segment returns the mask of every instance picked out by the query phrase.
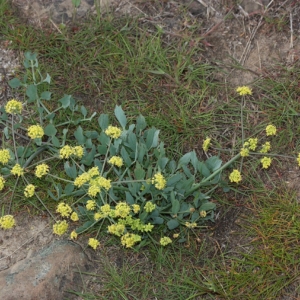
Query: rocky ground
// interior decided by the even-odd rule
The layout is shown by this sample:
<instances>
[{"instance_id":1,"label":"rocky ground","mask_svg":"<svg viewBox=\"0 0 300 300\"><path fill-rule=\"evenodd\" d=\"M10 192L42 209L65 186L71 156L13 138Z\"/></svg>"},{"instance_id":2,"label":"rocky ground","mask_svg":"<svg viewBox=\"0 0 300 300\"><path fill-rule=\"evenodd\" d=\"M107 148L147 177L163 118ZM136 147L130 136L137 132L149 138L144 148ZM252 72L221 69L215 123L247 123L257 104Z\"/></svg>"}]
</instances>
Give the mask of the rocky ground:
<instances>
[{"instance_id":1,"label":"rocky ground","mask_svg":"<svg viewBox=\"0 0 300 300\"><path fill-rule=\"evenodd\" d=\"M219 81L236 85L249 84L262 76L278 63L284 64L287 68L300 59L300 1L273 1L267 0L257 1L245 0L239 6L228 0L199 0L195 1L183 0L146 1L142 0L114 1L102 0L100 4L103 12L110 10L117 15L131 14L139 17L141 23L149 24L149 31L153 25L163 27L166 40L183 36L183 29L199 22L203 23L198 36L203 38L198 41L205 50L199 59L218 66L225 71L217 75ZM0 299L7 299L80 299L66 293L68 289L80 290L84 278L78 276L77 270L93 271L93 253L72 242L55 238L52 234L48 218L43 216L33 217L21 212L17 217L17 226L14 231L0 231ZM59 31L59 24L69 22L73 19L74 11L71 1L61 0L12 0L23 22L29 22L41 27L52 26ZM8 50L10 41L3 41L0 45L0 103L4 103L11 96L7 82L13 75L16 69L21 68L19 52ZM222 228L222 232L216 230L216 236L228 237L237 217L228 216L228 222L224 218L217 223L217 228ZM76 15L77 20L95 12L97 8L92 0L82 0ZM296 179L291 177L290 184L297 189ZM183 14L184 9L189 14Z\"/></svg>"}]
</instances>

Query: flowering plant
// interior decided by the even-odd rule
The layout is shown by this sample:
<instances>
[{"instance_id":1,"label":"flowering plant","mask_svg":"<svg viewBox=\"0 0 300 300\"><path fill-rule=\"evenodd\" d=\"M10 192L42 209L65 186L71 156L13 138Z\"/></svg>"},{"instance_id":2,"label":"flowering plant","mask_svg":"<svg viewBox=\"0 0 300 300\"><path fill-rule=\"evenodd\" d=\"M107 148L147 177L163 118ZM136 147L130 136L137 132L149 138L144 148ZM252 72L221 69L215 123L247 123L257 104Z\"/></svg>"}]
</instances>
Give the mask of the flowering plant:
<instances>
[{"instance_id":1,"label":"flowering plant","mask_svg":"<svg viewBox=\"0 0 300 300\"><path fill-rule=\"evenodd\" d=\"M159 131L155 128L148 128L145 118L141 115L130 125L121 106L116 106L114 112L115 118L112 122L107 114L101 114L97 120L98 130L86 130L82 124L92 121L96 113L87 118L87 109L83 106L79 106L69 94L58 100L59 106L52 111L48 102L51 98L51 93L44 86L50 84L51 78L48 73L44 78L39 71L36 54L26 52L24 66L31 71L33 83L29 84L27 75L22 81L16 78L10 81L10 87L23 89L27 97L25 102L12 99L1 109L0 123L4 126L4 142L0 151L0 190L5 192L8 187L5 183L12 177L15 181L15 187L22 186L22 194L27 198L36 197L47 210L55 222L53 226L53 232L58 235L64 235L69 229L69 222L81 222L70 234L70 239L76 239L78 235L93 229L98 232L105 231L119 238L122 245L129 248L139 243L142 247L149 240L165 246L171 243L172 239L167 236L169 231L177 229L172 238L184 243L189 230L202 226L206 220L214 220L215 203L210 201L210 196L218 186L226 191L230 190L227 183L222 180L221 173L240 157L249 155L249 151L255 151L257 144L257 139L250 139L244 143L242 151L223 165L219 156L211 156L205 161L200 161L194 151L184 154L177 162L167 157L163 142L159 141ZM0 218L0 227L7 229L16 225L8 208L7 215ZM56 215L50 211L40 195L45 193L57 203ZM237 183L243 179L240 173L236 168L230 175L230 181ZM100 245L97 236L89 239L89 246L95 249ZM261 161L264 168L268 168L272 161L265 156ZM276 135L276 128L272 125L267 128L267 135ZM155 228L159 227L164 234L156 241ZM207 153L211 139L207 138L203 145L203 150ZM22 117L22 111L31 109L31 118ZM266 142L260 153L266 153L271 147ZM42 183L46 176L49 184L46 188ZM66 120L62 122L57 120L61 113ZM242 94L250 92L244 88ZM35 78L40 76L40 82Z\"/></svg>"}]
</instances>

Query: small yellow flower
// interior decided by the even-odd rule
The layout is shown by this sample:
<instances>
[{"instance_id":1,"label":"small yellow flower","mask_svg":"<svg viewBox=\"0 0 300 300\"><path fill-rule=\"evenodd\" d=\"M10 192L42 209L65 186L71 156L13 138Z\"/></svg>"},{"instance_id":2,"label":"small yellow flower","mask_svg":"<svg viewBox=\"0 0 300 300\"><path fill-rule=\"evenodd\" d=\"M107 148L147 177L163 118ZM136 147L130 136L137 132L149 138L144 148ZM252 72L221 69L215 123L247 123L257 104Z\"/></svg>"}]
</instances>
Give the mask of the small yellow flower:
<instances>
[{"instance_id":1,"label":"small yellow flower","mask_svg":"<svg viewBox=\"0 0 300 300\"><path fill-rule=\"evenodd\" d=\"M59 236L64 234L68 229L68 222L67 224L66 220L61 221L55 222L57 223L53 225L53 232L58 235L59 235Z\"/></svg>"},{"instance_id":2,"label":"small yellow flower","mask_svg":"<svg viewBox=\"0 0 300 300\"><path fill-rule=\"evenodd\" d=\"M197 223L195 222L191 223L189 222L185 222L185 226L188 228L193 228L197 227Z\"/></svg>"},{"instance_id":3,"label":"small yellow flower","mask_svg":"<svg viewBox=\"0 0 300 300\"><path fill-rule=\"evenodd\" d=\"M141 236L140 236L136 234L131 233L127 233L121 237L121 244L127 248L130 248L134 246L134 244L140 241L141 241Z\"/></svg>"},{"instance_id":4,"label":"small yellow flower","mask_svg":"<svg viewBox=\"0 0 300 300\"><path fill-rule=\"evenodd\" d=\"M158 190L162 190L164 189L166 185L166 181L163 175L159 172L155 174L152 179L152 184L155 184L155 186Z\"/></svg>"},{"instance_id":5,"label":"small yellow flower","mask_svg":"<svg viewBox=\"0 0 300 300\"><path fill-rule=\"evenodd\" d=\"M17 99L13 99L9 101L8 101L6 105L5 106L5 111L10 114L21 114L22 110L22 104L21 102L16 100Z\"/></svg>"},{"instance_id":6,"label":"small yellow flower","mask_svg":"<svg viewBox=\"0 0 300 300\"><path fill-rule=\"evenodd\" d=\"M263 157L260 162L262 163L262 167L265 169L269 168L271 164L272 160L270 157Z\"/></svg>"},{"instance_id":7,"label":"small yellow flower","mask_svg":"<svg viewBox=\"0 0 300 300\"><path fill-rule=\"evenodd\" d=\"M6 215L2 217L0 217L0 227L3 229L9 229L13 227L16 223L14 217L11 215Z\"/></svg>"},{"instance_id":8,"label":"small yellow flower","mask_svg":"<svg viewBox=\"0 0 300 300\"><path fill-rule=\"evenodd\" d=\"M144 207L144 210L149 213L153 211L156 207L156 204L154 204L151 202L147 202Z\"/></svg>"},{"instance_id":9,"label":"small yellow flower","mask_svg":"<svg viewBox=\"0 0 300 300\"><path fill-rule=\"evenodd\" d=\"M72 212L72 208L67 204L63 202L62 202L58 204L56 211L58 213L63 217L67 217L68 218Z\"/></svg>"},{"instance_id":10,"label":"small yellow flower","mask_svg":"<svg viewBox=\"0 0 300 300\"><path fill-rule=\"evenodd\" d=\"M267 153L271 148L270 142L266 142L266 143L262 145L262 149L258 152L263 153Z\"/></svg>"},{"instance_id":11,"label":"small yellow flower","mask_svg":"<svg viewBox=\"0 0 300 300\"><path fill-rule=\"evenodd\" d=\"M2 163L4 165L8 163L10 159L11 159L9 150L7 149L4 149L0 150L0 163Z\"/></svg>"},{"instance_id":12,"label":"small yellow flower","mask_svg":"<svg viewBox=\"0 0 300 300\"><path fill-rule=\"evenodd\" d=\"M129 215L130 211L130 206L125 202L120 202L116 205L115 210L115 215L118 217L125 218Z\"/></svg>"},{"instance_id":13,"label":"small yellow flower","mask_svg":"<svg viewBox=\"0 0 300 300\"><path fill-rule=\"evenodd\" d=\"M240 86L242 87L238 87L236 90L237 93L241 96L248 95L252 95L252 93L251 89L247 86Z\"/></svg>"},{"instance_id":14,"label":"small yellow flower","mask_svg":"<svg viewBox=\"0 0 300 300\"><path fill-rule=\"evenodd\" d=\"M99 176L100 177L96 178L96 181L100 188L102 187L103 188L108 191L111 187L111 180L107 179L103 177Z\"/></svg>"},{"instance_id":15,"label":"small yellow flower","mask_svg":"<svg viewBox=\"0 0 300 300\"><path fill-rule=\"evenodd\" d=\"M125 225L123 224L113 224L107 227L108 228L108 232L115 235L120 237L124 233L125 229Z\"/></svg>"},{"instance_id":16,"label":"small yellow flower","mask_svg":"<svg viewBox=\"0 0 300 300\"><path fill-rule=\"evenodd\" d=\"M171 243L172 243L172 242L171 238L167 237L162 237L160 240L160 244L163 246L165 246Z\"/></svg>"},{"instance_id":17,"label":"small yellow flower","mask_svg":"<svg viewBox=\"0 0 300 300\"><path fill-rule=\"evenodd\" d=\"M175 234L173 234L173 238L178 238L179 237L179 233Z\"/></svg>"},{"instance_id":18,"label":"small yellow flower","mask_svg":"<svg viewBox=\"0 0 300 300\"><path fill-rule=\"evenodd\" d=\"M39 178L40 178L45 175L49 172L49 167L48 165L43 163L44 164L37 165L35 171L35 176Z\"/></svg>"},{"instance_id":19,"label":"small yellow flower","mask_svg":"<svg viewBox=\"0 0 300 300\"><path fill-rule=\"evenodd\" d=\"M43 128L39 125L33 125L28 128L28 135L31 139L35 139L42 138L44 134L44 132Z\"/></svg>"},{"instance_id":20,"label":"small yellow flower","mask_svg":"<svg viewBox=\"0 0 300 300\"><path fill-rule=\"evenodd\" d=\"M132 207L133 212L136 214L140 211L140 205L137 204L133 204Z\"/></svg>"},{"instance_id":21,"label":"small yellow flower","mask_svg":"<svg viewBox=\"0 0 300 300\"><path fill-rule=\"evenodd\" d=\"M89 240L88 245L94 249L95 251L96 249L100 244L100 243L97 239L91 238L89 238Z\"/></svg>"},{"instance_id":22,"label":"small yellow flower","mask_svg":"<svg viewBox=\"0 0 300 300\"><path fill-rule=\"evenodd\" d=\"M70 217L71 220L75 222L79 220L78 214L75 212L73 212Z\"/></svg>"},{"instance_id":23,"label":"small yellow flower","mask_svg":"<svg viewBox=\"0 0 300 300\"><path fill-rule=\"evenodd\" d=\"M276 126L272 125L268 125L266 128L266 135L268 136L272 135L276 135L276 130L277 132Z\"/></svg>"},{"instance_id":24,"label":"small yellow flower","mask_svg":"<svg viewBox=\"0 0 300 300\"><path fill-rule=\"evenodd\" d=\"M90 178L94 177L95 176L99 176L100 174L98 167L94 167L90 169L89 169L87 173L89 174Z\"/></svg>"},{"instance_id":25,"label":"small yellow flower","mask_svg":"<svg viewBox=\"0 0 300 300\"><path fill-rule=\"evenodd\" d=\"M123 164L123 159L121 157L117 156L112 156L109 160L108 162L113 165L118 166L116 167L121 167Z\"/></svg>"},{"instance_id":26,"label":"small yellow flower","mask_svg":"<svg viewBox=\"0 0 300 300\"><path fill-rule=\"evenodd\" d=\"M255 151L257 146L258 140L257 138L249 138L248 142L249 144L249 150Z\"/></svg>"},{"instance_id":27,"label":"small yellow flower","mask_svg":"<svg viewBox=\"0 0 300 300\"><path fill-rule=\"evenodd\" d=\"M16 164L11 170L11 174L19 176L22 176L24 173L24 171L22 167L18 164Z\"/></svg>"},{"instance_id":28,"label":"small yellow flower","mask_svg":"<svg viewBox=\"0 0 300 300\"><path fill-rule=\"evenodd\" d=\"M199 214L201 218L205 218L207 216L207 212L203 210L202 211L201 210Z\"/></svg>"},{"instance_id":29,"label":"small yellow flower","mask_svg":"<svg viewBox=\"0 0 300 300\"><path fill-rule=\"evenodd\" d=\"M108 204L106 204L102 206L101 207L100 209L103 214L107 216L111 211L110 205Z\"/></svg>"},{"instance_id":30,"label":"small yellow flower","mask_svg":"<svg viewBox=\"0 0 300 300\"><path fill-rule=\"evenodd\" d=\"M203 152L207 152L209 148L211 140L211 138L206 138L203 142L202 149L205 151Z\"/></svg>"},{"instance_id":31,"label":"small yellow flower","mask_svg":"<svg viewBox=\"0 0 300 300\"><path fill-rule=\"evenodd\" d=\"M26 198L29 198L33 196L35 191L35 186L31 184L27 185L24 191L24 194Z\"/></svg>"},{"instance_id":32,"label":"small yellow flower","mask_svg":"<svg viewBox=\"0 0 300 300\"><path fill-rule=\"evenodd\" d=\"M97 221L102 218L103 218L103 214L100 212L96 212L94 215L94 220Z\"/></svg>"},{"instance_id":33,"label":"small yellow flower","mask_svg":"<svg viewBox=\"0 0 300 300\"><path fill-rule=\"evenodd\" d=\"M5 182L5 180L3 176L0 176L0 191L3 190Z\"/></svg>"},{"instance_id":34,"label":"small yellow flower","mask_svg":"<svg viewBox=\"0 0 300 300\"><path fill-rule=\"evenodd\" d=\"M88 195L91 197L95 197L99 192L100 194L100 187L96 185L91 185L88 190Z\"/></svg>"},{"instance_id":35,"label":"small yellow flower","mask_svg":"<svg viewBox=\"0 0 300 300\"><path fill-rule=\"evenodd\" d=\"M120 129L117 127L111 126L111 125L105 130L105 134L112 138L116 138L115 139L119 138L122 132L121 129Z\"/></svg>"},{"instance_id":36,"label":"small yellow flower","mask_svg":"<svg viewBox=\"0 0 300 300\"><path fill-rule=\"evenodd\" d=\"M96 202L93 200L88 200L86 204L86 209L89 210L95 210L96 208Z\"/></svg>"},{"instance_id":37,"label":"small yellow flower","mask_svg":"<svg viewBox=\"0 0 300 300\"><path fill-rule=\"evenodd\" d=\"M70 156L74 154L74 149L70 146L68 145L66 145L60 149L59 152L59 157L62 158L69 158Z\"/></svg>"},{"instance_id":38,"label":"small yellow flower","mask_svg":"<svg viewBox=\"0 0 300 300\"><path fill-rule=\"evenodd\" d=\"M242 148L240 152L241 156L244 157L249 156L249 149L247 148Z\"/></svg>"},{"instance_id":39,"label":"small yellow flower","mask_svg":"<svg viewBox=\"0 0 300 300\"><path fill-rule=\"evenodd\" d=\"M80 159L83 157L84 153L84 148L81 146L75 146L73 149L74 155Z\"/></svg>"},{"instance_id":40,"label":"small yellow flower","mask_svg":"<svg viewBox=\"0 0 300 300\"><path fill-rule=\"evenodd\" d=\"M70 237L72 240L77 239L78 235L75 230L73 230L70 235Z\"/></svg>"},{"instance_id":41,"label":"small yellow flower","mask_svg":"<svg viewBox=\"0 0 300 300\"><path fill-rule=\"evenodd\" d=\"M238 183L239 182L242 180L242 177L240 173L236 168L235 170L233 170L229 177L229 180L232 182Z\"/></svg>"},{"instance_id":42,"label":"small yellow flower","mask_svg":"<svg viewBox=\"0 0 300 300\"><path fill-rule=\"evenodd\" d=\"M80 187L82 186L90 180L91 178L89 174L90 173L85 172L81 174L75 178L74 182L74 186Z\"/></svg>"}]
</instances>

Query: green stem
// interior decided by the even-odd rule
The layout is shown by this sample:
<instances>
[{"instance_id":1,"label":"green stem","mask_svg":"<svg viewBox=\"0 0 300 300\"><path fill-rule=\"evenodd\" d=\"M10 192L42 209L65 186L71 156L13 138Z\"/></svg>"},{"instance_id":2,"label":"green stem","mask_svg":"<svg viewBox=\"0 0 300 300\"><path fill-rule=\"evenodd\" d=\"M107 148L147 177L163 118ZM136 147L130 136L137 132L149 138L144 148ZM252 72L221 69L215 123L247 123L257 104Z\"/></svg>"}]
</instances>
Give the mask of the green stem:
<instances>
[{"instance_id":1,"label":"green stem","mask_svg":"<svg viewBox=\"0 0 300 300\"><path fill-rule=\"evenodd\" d=\"M104 159L102 168L101 173L100 175L103 176L103 174L106 162L108 155L108 153L110 149L111 141L112 143L112 138L111 138L108 146L107 151L105 155L105 158Z\"/></svg>"},{"instance_id":2,"label":"green stem","mask_svg":"<svg viewBox=\"0 0 300 300\"><path fill-rule=\"evenodd\" d=\"M37 156L48 148L48 146L43 146L41 147L34 153L28 158L23 167L24 168L26 168L36 156Z\"/></svg>"},{"instance_id":3,"label":"green stem","mask_svg":"<svg viewBox=\"0 0 300 300\"><path fill-rule=\"evenodd\" d=\"M12 123L11 121L12 129L12 133L13 143L15 155L17 163L18 163L18 159L16 147L15 136L14 132L14 128L13 115L12 116Z\"/></svg>"},{"instance_id":4,"label":"green stem","mask_svg":"<svg viewBox=\"0 0 300 300\"><path fill-rule=\"evenodd\" d=\"M70 183L74 183L74 182L60 177L53 175L49 173L49 174L46 175L62 181Z\"/></svg>"}]
</instances>

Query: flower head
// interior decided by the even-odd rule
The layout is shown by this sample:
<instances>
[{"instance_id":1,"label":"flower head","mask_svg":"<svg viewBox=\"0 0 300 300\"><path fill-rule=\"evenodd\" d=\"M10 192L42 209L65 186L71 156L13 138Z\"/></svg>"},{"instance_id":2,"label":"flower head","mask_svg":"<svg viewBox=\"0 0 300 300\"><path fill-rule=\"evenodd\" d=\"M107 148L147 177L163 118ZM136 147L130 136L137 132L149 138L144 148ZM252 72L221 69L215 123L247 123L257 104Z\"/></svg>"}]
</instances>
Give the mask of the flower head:
<instances>
[{"instance_id":1,"label":"flower head","mask_svg":"<svg viewBox=\"0 0 300 300\"><path fill-rule=\"evenodd\" d=\"M242 180L242 177L240 173L236 168L235 170L233 170L229 177L229 180L232 182L238 183L239 182Z\"/></svg>"},{"instance_id":2,"label":"flower head","mask_svg":"<svg viewBox=\"0 0 300 300\"><path fill-rule=\"evenodd\" d=\"M133 212L136 214L140 211L140 205L137 204L133 204L132 207Z\"/></svg>"},{"instance_id":3,"label":"flower head","mask_svg":"<svg viewBox=\"0 0 300 300\"><path fill-rule=\"evenodd\" d=\"M163 246L165 246L171 243L172 243L172 242L171 238L167 237L162 237L160 240L160 244Z\"/></svg>"},{"instance_id":4,"label":"flower head","mask_svg":"<svg viewBox=\"0 0 300 300\"><path fill-rule=\"evenodd\" d=\"M270 142L266 142L266 143L262 145L262 149L258 152L263 153L267 153L271 148Z\"/></svg>"},{"instance_id":5,"label":"flower head","mask_svg":"<svg viewBox=\"0 0 300 300\"><path fill-rule=\"evenodd\" d=\"M0 163L2 163L4 165L8 163L10 159L11 159L9 150L7 149L1 149L0 152Z\"/></svg>"},{"instance_id":6,"label":"flower head","mask_svg":"<svg viewBox=\"0 0 300 300\"><path fill-rule=\"evenodd\" d=\"M156 207L156 204L154 204L151 202L147 202L144 207L144 210L149 213L153 211Z\"/></svg>"},{"instance_id":7,"label":"flower head","mask_svg":"<svg viewBox=\"0 0 300 300\"><path fill-rule=\"evenodd\" d=\"M105 134L112 138L116 138L115 139L119 138L122 132L121 129L120 129L117 127L111 126L111 125L105 130Z\"/></svg>"},{"instance_id":8,"label":"flower head","mask_svg":"<svg viewBox=\"0 0 300 300\"><path fill-rule=\"evenodd\" d=\"M78 214L75 212L73 212L70 217L71 220L75 222L79 220Z\"/></svg>"},{"instance_id":9,"label":"flower head","mask_svg":"<svg viewBox=\"0 0 300 300\"><path fill-rule=\"evenodd\" d=\"M129 205L125 202L120 202L116 205L115 212L117 217L125 218L125 217L129 215L130 211L131 210Z\"/></svg>"},{"instance_id":10,"label":"flower head","mask_svg":"<svg viewBox=\"0 0 300 300\"><path fill-rule=\"evenodd\" d=\"M249 156L249 149L247 148L242 148L240 152L241 156L244 157Z\"/></svg>"},{"instance_id":11,"label":"flower head","mask_svg":"<svg viewBox=\"0 0 300 300\"><path fill-rule=\"evenodd\" d=\"M60 149L59 152L59 157L62 158L69 158L70 156L74 154L74 149L70 146L68 145L66 145Z\"/></svg>"},{"instance_id":12,"label":"flower head","mask_svg":"<svg viewBox=\"0 0 300 300\"><path fill-rule=\"evenodd\" d=\"M155 186L158 190L162 190L164 189L166 185L166 181L163 175L159 172L155 174L152 179L152 184L155 184Z\"/></svg>"},{"instance_id":13,"label":"flower head","mask_svg":"<svg viewBox=\"0 0 300 300\"><path fill-rule=\"evenodd\" d=\"M26 198L29 198L33 196L35 191L35 186L31 184L27 185L24 191L24 194Z\"/></svg>"},{"instance_id":14,"label":"flower head","mask_svg":"<svg viewBox=\"0 0 300 300\"><path fill-rule=\"evenodd\" d=\"M35 176L39 178L40 178L45 175L49 172L49 167L48 165L43 163L44 164L37 165L35 171Z\"/></svg>"},{"instance_id":15,"label":"flower head","mask_svg":"<svg viewBox=\"0 0 300 300\"><path fill-rule=\"evenodd\" d=\"M63 217L67 217L68 218L72 212L72 208L67 204L63 202L62 202L58 204L56 211L58 213Z\"/></svg>"},{"instance_id":16,"label":"flower head","mask_svg":"<svg viewBox=\"0 0 300 300\"><path fill-rule=\"evenodd\" d=\"M78 234L77 234L75 230L73 230L70 235L70 237L72 240L77 239Z\"/></svg>"},{"instance_id":17,"label":"flower head","mask_svg":"<svg viewBox=\"0 0 300 300\"><path fill-rule=\"evenodd\" d=\"M64 234L68 229L68 222L67 224L66 220L62 220L64 221L59 221L54 224L53 227L53 232L58 235L59 235L59 236Z\"/></svg>"},{"instance_id":18,"label":"flower head","mask_svg":"<svg viewBox=\"0 0 300 300\"><path fill-rule=\"evenodd\" d=\"M109 160L108 162L113 165L119 167L121 167L123 164L123 159L121 157L117 156L112 156Z\"/></svg>"},{"instance_id":19,"label":"flower head","mask_svg":"<svg viewBox=\"0 0 300 300\"><path fill-rule=\"evenodd\" d=\"M263 157L260 162L262 163L262 167L265 169L268 169L266 168L270 167L272 160L270 157Z\"/></svg>"},{"instance_id":20,"label":"flower head","mask_svg":"<svg viewBox=\"0 0 300 300\"><path fill-rule=\"evenodd\" d=\"M256 138L249 138L248 142L249 144L249 150L255 151L257 146L258 139Z\"/></svg>"},{"instance_id":21,"label":"flower head","mask_svg":"<svg viewBox=\"0 0 300 300\"><path fill-rule=\"evenodd\" d=\"M83 173L77 177L76 178L74 181L74 186L80 187L90 180L91 178L88 172L85 172Z\"/></svg>"},{"instance_id":22,"label":"flower head","mask_svg":"<svg viewBox=\"0 0 300 300\"><path fill-rule=\"evenodd\" d=\"M136 234L131 233L127 233L121 237L121 244L127 248L130 248L134 246L134 244L140 241L141 241L141 236L140 236Z\"/></svg>"},{"instance_id":23,"label":"flower head","mask_svg":"<svg viewBox=\"0 0 300 300\"><path fill-rule=\"evenodd\" d=\"M86 209L89 210L95 210L96 208L96 202L93 200L88 200L86 204Z\"/></svg>"},{"instance_id":24,"label":"flower head","mask_svg":"<svg viewBox=\"0 0 300 300\"><path fill-rule=\"evenodd\" d=\"M266 135L268 136L272 135L276 135L276 130L277 132L276 126L272 125L268 125L266 128Z\"/></svg>"},{"instance_id":25,"label":"flower head","mask_svg":"<svg viewBox=\"0 0 300 300\"><path fill-rule=\"evenodd\" d=\"M100 243L97 239L91 238L89 238L88 245L94 249L95 251L96 249L100 244Z\"/></svg>"},{"instance_id":26,"label":"flower head","mask_svg":"<svg viewBox=\"0 0 300 300\"><path fill-rule=\"evenodd\" d=\"M11 174L19 176L22 176L24 173L24 171L22 167L18 164L16 164L11 170Z\"/></svg>"},{"instance_id":27,"label":"flower head","mask_svg":"<svg viewBox=\"0 0 300 300\"><path fill-rule=\"evenodd\" d=\"M6 215L2 217L0 217L0 227L3 229L9 229L13 227L16 223L14 217L11 215Z\"/></svg>"},{"instance_id":28,"label":"flower head","mask_svg":"<svg viewBox=\"0 0 300 300\"><path fill-rule=\"evenodd\" d=\"M74 155L80 159L83 157L84 152L84 148L81 146L75 146L73 149Z\"/></svg>"},{"instance_id":29,"label":"flower head","mask_svg":"<svg viewBox=\"0 0 300 300\"><path fill-rule=\"evenodd\" d=\"M28 135L31 139L35 139L42 138L44 134L44 132L43 128L39 125L33 125L28 128Z\"/></svg>"},{"instance_id":30,"label":"flower head","mask_svg":"<svg viewBox=\"0 0 300 300\"><path fill-rule=\"evenodd\" d=\"M5 111L10 114L21 114L22 110L22 104L21 102L16 100L17 99L13 99L9 101L8 101L6 105L5 106Z\"/></svg>"},{"instance_id":31,"label":"flower head","mask_svg":"<svg viewBox=\"0 0 300 300\"><path fill-rule=\"evenodd\" d=\"M206 138L203 142L202 149L205 151L203 152L207 152L210 145L211 139L212 138Z\"/></svg>"},{"instance_id":32,"label":"flower head","mask_svg":"<svg viewBox=\"0 0 300 300\"><path fill-rule=\"evenodd\" d=\"M0 192L4 187L5 181L4 177L0 175Z\"/></svg>"},{"instance_id":33,"label":"flower head","mask_svg":"<svg viewBox=\"0 0 300 300\"><path fill-rule=\"evenodd\" d=\"M197 223L195 222L191 223L189 222L185 222L185 226L188 228L193 228L197 227Z\"/></svg>"},{"instance_id":34,"label":"flower head","mask_svg":"<svg viewBox=\"0 0 300 300\"><path fill-rule=\"evenodd\" d=\"M89 174L90 178L94 177L95 176L99 176L100 174L98 167L94 167L90 169L89 169L87 173Z\"/></svg>"},{"instance_id":35,"label":"flower head","mask_svg":"<svg viewBox=\"0 0 300 300\"><path fill-rule=\"evenodd\" d=\"M96 185L91 185L88 190L88 195L91 197L95 197L99 192L100 194L100 187Z\"/></svg>"},{"instance_id":36,"label":"flower head","mask_svg":"<svg viewBox=\"0 0 300 300\"><path fill-rule=\"evenodd\" d=\"M236 90L237 93L241 96L248 95L252 95L252 93L251 89L247 86L240 86L242 87L238 87Z\"/></svg>"},{"instance_id":37,"label":"flower head","mask_svg":"<svg viewBox=\"0 0 300 300\"><path fill-rule=\"evenodd\" d=\"M202 211L201 210L199 214L201 218L205 218L207 216L207 212L203 210Z\"/></svg>"},{"instance_id":38,"label":"flower head","mask_svg":"<svg viewBox=\"0 0 300 300\"><path fill-rule=\"evenodd\" d=\"M124 233L125 229L125 225L123 224L113 224L109 226L108 227L108 232L115 235L120 237Z\"/></svg>"}]
</instances>

